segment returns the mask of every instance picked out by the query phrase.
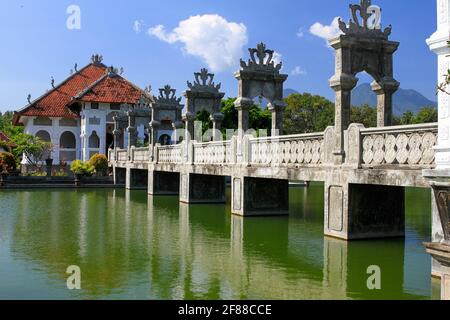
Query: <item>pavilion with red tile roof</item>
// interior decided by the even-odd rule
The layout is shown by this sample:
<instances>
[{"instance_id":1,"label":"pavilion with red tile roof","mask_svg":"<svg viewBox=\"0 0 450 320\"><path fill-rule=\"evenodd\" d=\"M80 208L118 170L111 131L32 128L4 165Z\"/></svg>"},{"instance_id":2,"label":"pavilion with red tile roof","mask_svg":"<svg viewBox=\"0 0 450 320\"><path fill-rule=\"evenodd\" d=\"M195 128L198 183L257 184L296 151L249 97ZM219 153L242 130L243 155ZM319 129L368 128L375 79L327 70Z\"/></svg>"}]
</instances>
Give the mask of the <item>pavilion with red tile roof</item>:
<instances>
[{"instance_id":1,"label":"pavilion with red tile roof","mask_svg":"<svg viewBox=\"0 0 450 320\"><path fill-rule=\"evenodd\" d=\"M99 55L93 55L89 64L79 70L75 66L75 72L57 86L52 80L52 88L34 101L29 98L29 104L15 113L13 120L14 125L24 125L26 133L33 135L52 143L54 147L52 155L55 163L70 162L76 159L88 160L94 153L101 153L106 154L108 147L111 147L114 140L112 134L114 127L112 118L116 113L125 113L125 105L132 106L136 104L142 96L151 99L150 95L124 78L119 74L118 70L112 67L108 67L102 62L103 58ZM124 135L122 147L126 145L126 139Z\"/></svg>"}]
</instances>

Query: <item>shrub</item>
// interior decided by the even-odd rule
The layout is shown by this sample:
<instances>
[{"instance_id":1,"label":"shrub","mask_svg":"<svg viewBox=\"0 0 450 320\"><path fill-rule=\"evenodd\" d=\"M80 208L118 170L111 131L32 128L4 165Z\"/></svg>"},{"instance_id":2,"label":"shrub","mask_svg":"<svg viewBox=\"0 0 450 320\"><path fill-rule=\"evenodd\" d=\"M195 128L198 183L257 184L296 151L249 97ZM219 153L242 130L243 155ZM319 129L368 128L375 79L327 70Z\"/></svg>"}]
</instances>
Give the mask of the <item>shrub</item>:
<instances>
[{"instance_id":1,"label":"shrub","mask_svg":"<svg viewBox=\"0 0 450 320\"><path fill-rule=\"evenodd\" d=\"M89 161L90 165L92 165L95 169L96 173L99 174L104 175L106 172L108 168L108 160L106 156L102 154L94 154Z\"/></svg>"},{"instance_id":2,"label":"shrub","mask_svg":"<svg viewBox=\"0 0 450 320\"><path fill-rule=\"evenodd\" d=\"M2 140L0 140L0 148L5 150L7 152L11 152L11 149L10 144Z\"/></svg>"},{"instance_id":3,"label":"shrub","mask_svg":"<svg viewBox=\"0 0 450 320\"><path fill-rule=\"evenodd\" d=\"M15 171L16 169L16 161L14 157L11 153L5 152L0 152L0 173L4 171L8 172L6 173L11 173Z\"/></svg>"},{"instance_id":4,"label":"shrub","mask_svg":"<svg viewBox=\"0 0 450 320\"><path fill-rule=\"evenodd\" d=\"M88 162L83 162L79 160L74 160L76 161L73 161L71 166L71 170L74 174L84 176L92 176L95 170L95 168Z\"/></svg>"}]
</instances>

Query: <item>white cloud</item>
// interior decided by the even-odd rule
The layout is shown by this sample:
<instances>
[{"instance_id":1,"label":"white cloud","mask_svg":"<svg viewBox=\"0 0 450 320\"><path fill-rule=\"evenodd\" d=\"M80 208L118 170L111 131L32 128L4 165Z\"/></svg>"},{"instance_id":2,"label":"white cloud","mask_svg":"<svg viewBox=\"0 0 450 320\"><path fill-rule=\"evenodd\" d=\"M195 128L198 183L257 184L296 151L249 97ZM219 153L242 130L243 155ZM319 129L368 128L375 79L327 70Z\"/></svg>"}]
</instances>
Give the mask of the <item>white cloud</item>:
<instances>
[{"instance_id":1,"label":"white cloud","mask_svg":"<svg viewBox=\"0 0 450 320\"><path fill-rule=\"evenodd\" d=\"M273 54L272 60L274 63L276 65L282 62L282 54L279 54L281 53L275 51ZM266 58L265 60L267 60Z\"/></svg>"},{"instance_id":2,"label":"white cloud","mask_svg":"<svg viewBox=\"0 0 450 320\"><path fill-rule=\"evenodd\" d=\"M328 40L336 37L343 33L342 32L339 28L339 24L338 21L339 17L335 17L331 23L330 25L324 25L318 22L314 23L310 28L310 33L327 41L327 46L328 44Z\"/></svg>"},{"instance_id":3,"label":"white cloud","mask_svg":"<svg viewBox=\"0 0 450 320\"><path fill-rule=\"evenodd\" d=\"M141 20L136 20L133 25L133 29L135 33L139 34L141 31L144 24L145 23Z\"/></svg>"},{"instance_id":4,"label":"white cloud","mask_svg":"<svg viewBox=\"0 0 450 320\"><path fill-rule=\"evenodd\" d=\"M301 38L304 36L304 32L302 28L300 28L297 33L297 35L300 39Z\"/></svg>"},{"instance_id":5,"label":"white cloud","mask_svg":"<svg viewBox=\"0 0 450 320\"><path fill-rule=\"evenodd\" d=\"M306 71L301 68L300 66L296 66L291 72L291 75L295 76L300 75L306 75Z\"/></svg>"},{"instance_id":6,"label":"white cloud","mask_svg":"<svg viewBox=\"0 0 450 320\"><path fill-rule=\"evenodd\" d=\"M242 23L229 22L224 18L216 14L210 14L208 15L202 15L192 16L186 20L180 21L178 27L168 32L163 25L158 25L153 27L148 30L148 34L162 41L172 44L179 42L183 44L183 51L187 54L201 58L213 72L229 70L233 70L238 66L240 58L243 57L243 48L248 42L247 30L246 26Z\"/></svg>"}]
</instances>

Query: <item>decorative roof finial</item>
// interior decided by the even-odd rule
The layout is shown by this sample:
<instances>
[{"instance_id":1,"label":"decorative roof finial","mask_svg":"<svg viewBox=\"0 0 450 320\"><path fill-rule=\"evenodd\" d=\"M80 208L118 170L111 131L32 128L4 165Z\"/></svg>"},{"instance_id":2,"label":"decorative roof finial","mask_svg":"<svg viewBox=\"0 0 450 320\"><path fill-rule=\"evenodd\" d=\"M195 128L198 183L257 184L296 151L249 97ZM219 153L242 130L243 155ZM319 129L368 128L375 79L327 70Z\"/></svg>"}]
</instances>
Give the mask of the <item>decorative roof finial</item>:
<instances>
[{"instance_id":1,"label":"decorative roof finial","mask_svg":"<svg viewBox=\"0 0 450 320\"><path fill-rule=\"evenodd\" d=\"M250 58L247 63L241 59L240 63L242 70L247 71L272 72L277 73L281 70L282 66L281 62L275 65L275 61L273 61L275 51L266 49L266 45L262 42L257 45L257 48L249 48Z\"/></svg>"},{"instance_id":2,"label":"decorative roof finial","mask_svg":"<svg viewBox=\"0 0 450 320\"><path fill-rule=\"evenodd\" d=\"M53 76L51 78L51 84L52 88L55 88L55 80Z\"/></svg>"},{"instance_id":3,"label":"decorative roof finial","mask_svg":"<svg viewBox=\"0 0 450 320\"><path fill-rule=\"evenodd\" d=\"M382 10L379 6L373 5L371 0L361 0L360 5L354 4L349 5L352 17L350 20L348 25L339 18L339 27L344 34L351 35L387 39L391 33L392 29L392 25L388 26L383 32L381 22L381 14ZM359 12L360 19L357 14Z\"/></svg>"},{"instance_id":4,"label":"decorative roof finial","mask_svg":"<svg viewBox=\"0 0 450 320\"><path fill-rule=\"evenodd\" d=\"M213 82L214 78L214 74L208 72L207 68L202 68L200 72L194 73L195 79L194 84L188 81L187 84L189 88L189 89L194 90L206 91L215 92L219 92L219 91L221 87L221 83L217 84L217 85Z\"/></svg>"},{"instance_id":5,"label":"decorative roof finial","mask_svg":"<svg viewBox=\"0 0 450 320\"><path fill-rule=\"evenodd\" d=\"M78 65L79 64L75 63L74 68L75 72L78 72Z\"/></svg>"},{"instance_id":6,"label":"decorative roof finial","mask_svg":"<svg viewBox=\"0 0 450 320\"><path fill-rule=\"evenodd\" d=\"M28 103L31 104L31 94L28 94L27 99Z\"/></svg>"},{"instance_id":7,"label":"decorative roof finial","mask_svg":"<svg viewBox=\"0 0 450 320\"><path fill-rule=\"evenodd\" d=\"M103 60L103 56L98 54L93 54L95 55L92 55L91 59L92 63L97 64L101 64Z\"/></svg>"},{"instance_id":8,"label":"decorative roof finial","mask_svg":"<svg viewBox=\"0 0 450 320\"><path fill-rule=\"evenodd\" d=\"M113 66L109 66L111 67L108 67L106 71L109 77L110 75L110 77L117 76L119 74L119 70Z\"/></svg>"},{"instance_id":9,"label":"decorative roof finial","mask_svg":"<svg viewBox=\"0 0 450 320\"><path fill-rule=\"evenodd\" d=\"M174 89L169 85L165 85L164 88L160 88L159 91L159 96L156 100L158 103L175 104L177 105L180 104L182 98L181 97L177 98L176 95L176 89Z\"/></svg>"}]
</instances>

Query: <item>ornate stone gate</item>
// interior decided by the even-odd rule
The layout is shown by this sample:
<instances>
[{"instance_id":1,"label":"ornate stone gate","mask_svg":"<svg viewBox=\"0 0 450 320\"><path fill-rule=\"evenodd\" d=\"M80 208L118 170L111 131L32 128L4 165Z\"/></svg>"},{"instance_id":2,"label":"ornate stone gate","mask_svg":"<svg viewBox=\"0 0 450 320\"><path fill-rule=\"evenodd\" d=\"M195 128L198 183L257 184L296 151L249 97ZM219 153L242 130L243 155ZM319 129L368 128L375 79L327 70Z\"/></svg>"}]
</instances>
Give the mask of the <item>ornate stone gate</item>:
<instances>
[{"instance_id":1,"label":"ornate stone gate","mask_svg":"<svg viewBox=\"0 0 450 320\"><path fill-rule=\"evenodd\" d=\"M351 92L358 82L357 74L364 71L373 77L372 89L377 95L377 126L382 127L392 125L392 96L397 90L400 84L393 77L393 55L399 46L399 42L388 41L393 27L390 26L383 30L381 24L381 9L377 6L372 5L371 0L361 0L360 5L350 5L352 17L348 25L339 19L339 26L343 34L329 41L330 46L336 50L335 74L330 80L330 85L336 94L335 109L335 146L334 153L338 164L344 162L344 132L348 127L350 123ZM358 12L362 21L357 17Z\"/></svg>"}]
</instances>

